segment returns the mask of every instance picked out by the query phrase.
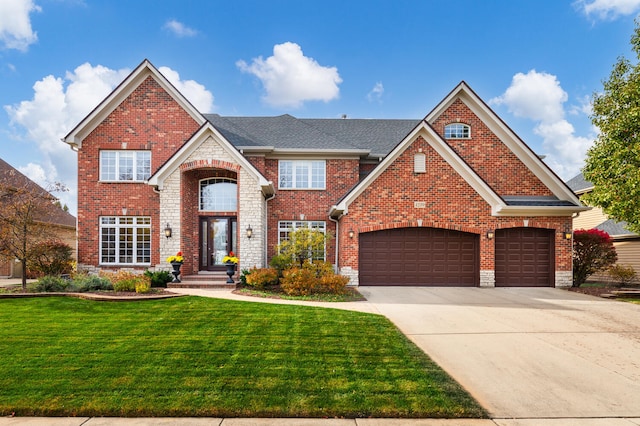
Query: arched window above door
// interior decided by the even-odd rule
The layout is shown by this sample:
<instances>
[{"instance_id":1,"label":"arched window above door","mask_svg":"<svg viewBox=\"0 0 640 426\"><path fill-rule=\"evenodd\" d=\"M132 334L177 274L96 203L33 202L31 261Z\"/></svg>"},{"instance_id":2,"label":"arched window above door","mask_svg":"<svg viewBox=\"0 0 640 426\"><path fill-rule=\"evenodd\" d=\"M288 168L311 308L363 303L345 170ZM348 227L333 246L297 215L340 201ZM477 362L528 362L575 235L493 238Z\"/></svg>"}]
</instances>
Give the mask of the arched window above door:
<instances>
[{"instance_id":1,"label":"arched window above door","mask_svg":"<svg viewBox=\"0 0 640 426\"><path fill-rule=\"evenodd\" d=\"M230 212L237 211L237 183L235 179L227 178L209 178L200 181L199 203L200 211L225 212Z\"/></svg>"}]
</instances>

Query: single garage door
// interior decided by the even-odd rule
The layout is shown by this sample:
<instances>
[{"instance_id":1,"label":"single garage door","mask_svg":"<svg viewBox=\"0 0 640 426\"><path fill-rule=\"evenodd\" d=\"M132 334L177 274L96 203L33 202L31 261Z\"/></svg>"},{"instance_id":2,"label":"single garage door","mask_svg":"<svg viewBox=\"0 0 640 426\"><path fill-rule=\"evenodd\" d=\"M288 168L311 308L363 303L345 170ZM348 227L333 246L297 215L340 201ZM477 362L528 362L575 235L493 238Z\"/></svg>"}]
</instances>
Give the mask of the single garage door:
<instances>
[{"instance_id":1,"label":"single garage door","mask_svg":"<svg viewBox=\"0 0 640 426\"><path fill-rule=\"evenodd\" d=\"M363 233L359 235L359 284L365 286L383 285L410 286L479 286L479 236L475 234L435 228L417 227L415 228L403 228Z\"/></svg>"},{"instance_id":2,"label":"single garage door","mask_svg":"<svg viewBox=\"0 0 640 426\"><path fill-rule=\"evenodd\" d=\"M495 231L495 286L500 287L548 287L554 285L554 263L555 259L554 242L554 231L549 229L529 228L510 228Z\"/></svg>"}]
</instances>

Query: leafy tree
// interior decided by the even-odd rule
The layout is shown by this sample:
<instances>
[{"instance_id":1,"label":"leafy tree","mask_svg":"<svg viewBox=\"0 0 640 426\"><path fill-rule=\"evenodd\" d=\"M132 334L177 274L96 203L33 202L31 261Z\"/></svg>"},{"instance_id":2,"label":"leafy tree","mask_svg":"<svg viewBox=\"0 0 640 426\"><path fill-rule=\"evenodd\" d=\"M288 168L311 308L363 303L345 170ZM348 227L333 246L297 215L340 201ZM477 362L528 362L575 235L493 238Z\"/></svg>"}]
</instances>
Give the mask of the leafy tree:
<instances>
[{"instance_id":1,"label":"leafy tree","mask_svg":"<svg viewBox=\"0 0 640 426\"><path fill-rule=\"evenodd\" d=\"M22 266L22 288L26 291L26 280L29 261L33 259L38 244L54 237L49 221L59 207L55 205L55 199L50 192L67 190L64 186L58 183L49 186L47 191L26 178L17 176L15 170L9 170L7 176L0 176L0 203L2 207L0 211L0 257L19 260Z\"/></svg>"},{"instance_id":2,"label":"leafy tree","mask_svg":"<svg viewBox=\"0 0 640 426\"><path fill-rule=\"evenodd\" d=\"M321 232L317 230L305 228L300 228L289 233L289 239L281 242L277 247L278 253L284 257L292 259L302 267L305 261L320 260L324 260L324 255L326 244L331 238L330 234Z\"/></svg>"},{"instance_id":3,"label":"leafy tree","mask_svg":"<svg viewBox=\"0 0 640 426\"><path fill-rule=\"evenodd\" d=\"M585 196L585 201L592 205L601 207L606 214L619 221L626 221L628 229L640 233L640 157L640 63L633 64L626 58L620 57L614 66L608 80L604 82L604 92L594 94L592 122L600 131L594 145L588 152L583 174L586 179L594 184L594 190ZM631 47L640 61L640 20L636 20L635 34L631 37Z\"/></svg>"},{"instance_id":4,"label":"leafy tree","mask_svg":"<svg viewBox=\"0 0 640 426\"><path fill-rule=\"evenodd\" d=\"M588 277L596 272L603 270L614 264L617 260L617 254L614 246L609 234L603 231L594 229L588 230L575 230L573 237L573 287L578 287L585 282Z\"/></svg>"}]
</instances>

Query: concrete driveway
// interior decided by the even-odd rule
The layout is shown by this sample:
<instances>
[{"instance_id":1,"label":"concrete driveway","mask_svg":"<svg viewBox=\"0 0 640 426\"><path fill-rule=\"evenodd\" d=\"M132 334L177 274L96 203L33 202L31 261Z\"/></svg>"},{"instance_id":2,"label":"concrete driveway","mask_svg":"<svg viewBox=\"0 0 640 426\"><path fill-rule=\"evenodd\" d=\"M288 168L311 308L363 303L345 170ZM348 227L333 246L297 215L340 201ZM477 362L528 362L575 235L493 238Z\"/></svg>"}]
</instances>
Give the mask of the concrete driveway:
<instances>
[{"instance_id":1,"label":"concrete driveway","mask_svg":"<svg viewBox=\"0 0 640 426\"><path fill-rule=\"evenodd\" d=\"M518 418L522 419L563 418L640 417L640 305L606 300L552 288L449 288L359 287L360 291L377 310L396 324L402 331L470 392L490 413L493 418Z\"/></svg>"}]
</instances>

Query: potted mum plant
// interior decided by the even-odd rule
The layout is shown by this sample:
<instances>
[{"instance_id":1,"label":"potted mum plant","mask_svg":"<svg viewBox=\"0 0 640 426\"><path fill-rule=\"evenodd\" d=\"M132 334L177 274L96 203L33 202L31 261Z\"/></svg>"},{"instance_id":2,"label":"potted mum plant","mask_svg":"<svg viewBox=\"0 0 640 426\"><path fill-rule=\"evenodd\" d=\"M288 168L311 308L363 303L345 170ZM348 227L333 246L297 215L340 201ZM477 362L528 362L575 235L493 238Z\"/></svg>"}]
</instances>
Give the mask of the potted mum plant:
<instances>
[{"instance_id":1,"label":"potted mum plant","mask_svg":"<svg viewBox=\"0 0 640 426\"><path fill-rule=\"evenodd\" d=\"M173 269L171 272L174 276L173 283L180 283L181 281L179 278L180 273L180 269L184 261L183 253L180 251L175 255L170 256L165 260L171 264Z\"/></svg>"},{"instance_id":2,"label":"potted mum plant","mask_svg":"<svg viewBox=\"0 0 640 426\"><path fill-rule=\"evenodd\" d=\"M229 252L229 254L223 258L223 262L226 266L226 273L228 276L227 283L234 283L233 276L235 273L236 267L239 261L239 259L233 252Z\"/></svg>"}]
</instances>

